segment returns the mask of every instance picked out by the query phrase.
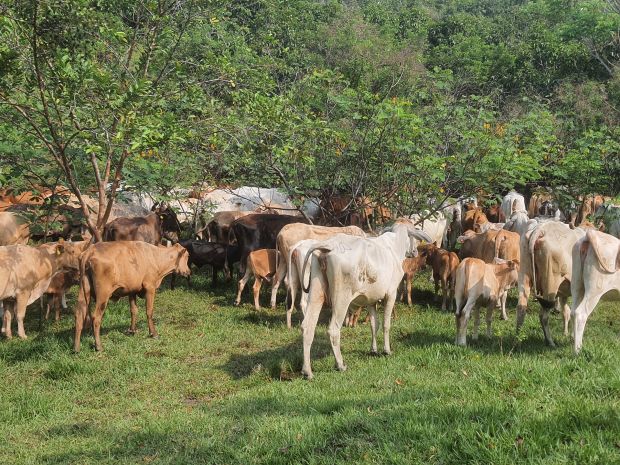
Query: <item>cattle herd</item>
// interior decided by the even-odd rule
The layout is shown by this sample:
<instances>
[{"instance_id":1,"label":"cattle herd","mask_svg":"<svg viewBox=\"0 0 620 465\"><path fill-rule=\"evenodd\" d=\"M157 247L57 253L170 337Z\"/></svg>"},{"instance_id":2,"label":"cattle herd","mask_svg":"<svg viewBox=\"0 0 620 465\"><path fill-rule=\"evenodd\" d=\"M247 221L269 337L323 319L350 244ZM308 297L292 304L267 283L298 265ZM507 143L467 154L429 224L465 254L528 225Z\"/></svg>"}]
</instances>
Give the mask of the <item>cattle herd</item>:
<instances>
[{"instance_id":1,"label":"cattle herd","mask_svg":"<svg viewBox=\"0 0 620 465\"><path fill-rule=\"evenodd\" d=\"M31 225L16 211L0 211L0 305L3 309L2 332L6 338L12 338L12 319L16 318L18 336L25 339L24 322L27 306L47 295L47 316L53 307L58 320L61 307L66 307L64 295L74 285L78 286L75 316L74 350L79 352L82 329L92 327L96 350L102 350L100 330L108 300L128 296L131 318L129 333L136 332L137 296L144 298L150 336L158 337L153 320L155 293L168 274L185 276L190 283L191 267L211 266L214 284L220 271L230 280L234 264L238 264L240 277L235 303L239 306L245 284L254 277L254 306L259 309L259 292L263 282L272 283L270 307L275 308L278 289L283 282L287 290L286 323L290 329L297 302L303 314L303 375L312 379L310 352L319 315L324 306L332 307L328 333L338 370L346 369L339 345L342 325L355 326L362 309L367 308L372 337L371 352L377 353L377 303L383 306L383 352L391 353L389 332L395 303L399 297L412 305L411 288L415 274L425 266L431 267L436 295L441 288L442 310L455 310L456 344L465 346L468 321L474 315L473 339L477 339L482 305L486 307L487 334L490 338L493 310L499 306L503 320L508 318L506 299L509 288L517 287L516 331L523 325L530 294L540 303L540 321L546 343L555 345L549 328L549 312L556 307L563 315L565 336L572 316L574 351L580 351L586 320L604 294L620 291L620 220L614 219L603 233L590 222L604 208L604 213L617 208L597 196L586 197L573 212L559 210L551 198L533 196L527 208L524 196L512 190L498 204L479 209L475 198L463 198L448 202L438 212L424 212L388 221L378 232L366 232L357 225L316 225L306 216L240 211L219 211L196 233L197 239L179 240L181 229L170 208L154 208L153 214L119 217L107 223L103 232L104 242L62 240L29 246ZM381 218L389 216L383 208ZM572 310L567 304L572 295Z\"/></svg>"}]
</instances>

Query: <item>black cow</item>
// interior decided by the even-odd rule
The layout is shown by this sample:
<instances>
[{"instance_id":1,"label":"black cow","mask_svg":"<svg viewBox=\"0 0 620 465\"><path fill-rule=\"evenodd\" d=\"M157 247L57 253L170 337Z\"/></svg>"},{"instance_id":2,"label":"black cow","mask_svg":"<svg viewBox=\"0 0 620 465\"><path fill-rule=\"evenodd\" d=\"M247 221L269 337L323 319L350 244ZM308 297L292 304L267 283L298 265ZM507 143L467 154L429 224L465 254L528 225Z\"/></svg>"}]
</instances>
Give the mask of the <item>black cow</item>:
<instances>
[{"instance_id":1,"label":"black cow","mask_svg":"<svg viewBox=\"0 0 620 465\"><path fill-rule=\"evenodd\" d=\"M161 223L161 228L163 237L174 242L178 242L181 231L181 226L175 211L170 206L165 203L157 204L156 202L150 210L158 215Z\"/></svg>"},{"instance_id":2,"label":"black cow","mask_svg":"<svg viewBox=\"0 0 620 465\"><path fill-rule=\"evenodd\" d=\"M189 240L182 240L178 243L188 250L189 254L188 265L191 269L192 264L199 268L209 264L212 268L212 285L214 286L217 281L217 273L225 268L225 262L233 264L239 261L239 248L236 246L230 246L226 243L208 242ZM174 274L171 281L171 288L174 289L175 279ZM192 286L188 275L188 286Z\"/></svg>"},{"instance_id":3,"label":"black cow","mask_svg":"<svg viewBox=\"0 0 620 465\"><path fill-rule=\"evenodd\" d=\"M273 214L252 214L237 219L231 224L229 234L229 244L233 239L233 234L239 248L240 272L242 276L245 272L247 256L254 250L265 248L266 249L276 249L276 237L280 231L285 225L293 223L304 223L308 224L308 220L302 217L297 216ZM225 269L228 270L229 265L225 264Z\"/></svg>"}]
</instances>

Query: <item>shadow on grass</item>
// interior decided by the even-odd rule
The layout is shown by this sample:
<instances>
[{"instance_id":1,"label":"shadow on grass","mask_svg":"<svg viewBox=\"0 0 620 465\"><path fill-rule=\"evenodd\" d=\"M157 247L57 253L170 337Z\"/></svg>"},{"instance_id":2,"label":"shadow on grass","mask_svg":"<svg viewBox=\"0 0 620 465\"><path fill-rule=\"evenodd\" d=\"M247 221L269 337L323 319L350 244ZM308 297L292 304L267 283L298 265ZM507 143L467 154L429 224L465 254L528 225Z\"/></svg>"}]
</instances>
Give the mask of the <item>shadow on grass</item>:
<instances>
[{"instance_id":1,"label":"shadow on grass","mask_svg":"<svg viewBox=\"0 0 620 465\"><path fill-rule=\"evenodd\" d=\"M284 379L291 379L300 376L303 360L302 349L303 345L301 335L295 342L279 347L249 354L240 353L232 354L227 362L220 367L236 380L247 377L256 372L264 371L270 378L279 380ZM332 352L328 337L324 334L316 333L312 348L312 361L331 356Z\"/></svg>"}]
</instances>

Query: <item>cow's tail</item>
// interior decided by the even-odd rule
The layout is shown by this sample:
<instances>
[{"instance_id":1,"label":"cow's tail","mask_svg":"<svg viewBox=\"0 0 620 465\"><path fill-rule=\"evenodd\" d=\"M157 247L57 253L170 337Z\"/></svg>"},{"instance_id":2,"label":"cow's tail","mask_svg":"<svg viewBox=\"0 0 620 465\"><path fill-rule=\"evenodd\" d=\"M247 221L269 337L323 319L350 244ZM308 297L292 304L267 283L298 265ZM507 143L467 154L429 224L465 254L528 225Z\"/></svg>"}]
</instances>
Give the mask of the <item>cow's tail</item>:
<instances>
[{"instance_id":1,"label":"cow's tail","mask_svg":"<svg viewBox=\"0 0 620 465\"><path fill-rule=\"evenodd\" d=\"M529 241L529 251L531 263L532 275L532 284L534 296L538 296L537 287L536 267L535 258L535 249L537 241L544 236L544 232L540 228L536 228L530 236Z\"/></svg>"},{"instance_id":2,"label":"cow's tail","mask_svg":"<svg viewBox=\"0 0 620 465\"><path fill-rule=\"evenodd\" d=\"M496 236L494 242L495 242L495 246L494 259L501 258L499 256L502 243L505 239L505 235L501 230Z\"/></svg>"},{"instance_id":3,"label":"cow's tail","mask_svg":"<svg viewBox=\"0 0 620 465\"><path fill-rule=\"evenodd\" d=\"M463 288L461 294L461 303L466 302L469 297L466 291L469 289L469 285L471 268L466 264L463 269L464 275L464 279ZM456 316L460 316L464 306L460 308L457 304L458 300L455 304L455 312ZM457 273L456 270L453 273L453 278L455 294L458 292L456 288L456 277Z\"/></svg>"},{"instance_id":4,"label":"cow's tail","mask_svg":"<svg viewBox=\"0 0 620 465\"><path fill-rule=\"evenodd\" d=\"M327 247L321 246L310 247L304 259L304 264L302 268L301 284L303 292L309 293L310 287L310 277L308 278L308 282L306 286L306 269L310 258L313 254L317 250L321 252L328 252L332 250Z\"/></svg>"}]
</instances>

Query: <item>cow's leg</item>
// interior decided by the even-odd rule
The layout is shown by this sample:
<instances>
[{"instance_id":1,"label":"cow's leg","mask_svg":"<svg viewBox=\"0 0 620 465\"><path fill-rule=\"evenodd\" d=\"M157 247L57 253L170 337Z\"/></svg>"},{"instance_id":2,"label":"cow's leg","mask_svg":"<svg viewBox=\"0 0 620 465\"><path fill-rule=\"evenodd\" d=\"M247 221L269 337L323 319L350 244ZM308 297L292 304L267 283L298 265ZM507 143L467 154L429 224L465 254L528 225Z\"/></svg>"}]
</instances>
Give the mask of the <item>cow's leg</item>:
<instances>
[{"instance_id":1,"label":"cow's leg","mask_svg":"<svg viewBox=\"0 0 620 465\"><path fill-rule=\"evenodd\" d=\"M530 278L527 274L520 277L519 282L519 293L517 309L516 324L516 330L517 334L518 334L524 322L527 309L531 286Z\"/></svg>"},{"instance_id":2,"label":"cow's leg","mask_svg":"<svg viewBox=\"0 0 620 465\"><path fill-rule=\"evenodd\" d=\"M412 307L412 283L413 279L407 279L407 298L408 306Z\"/></svg>"},{"instance_id":3,"label":"cow's leg","mask_svg":"<svg viewBox=\"0 0 620 465\"><path fill-rule=\"evenodd\" d=\"M356 327L359 317L363 308L364 307L360 306L353 313L351 317L351 325L352 327Z\"/></svg>"},{"instance_id":4,"label":"cow's leg","mask_svg":"<svg viewBox=\"0 0 620 465\"><path fill-rule=\"evenodd\" d=\"M376 304L369 307L370 322L371 336L371 354L378 354L377 341L377 317Z\"/></svg>"},{"instance_id":5,"label":"cow's leg","mask_svg":"<svg viewBox=\"0 0 620 465\"><path fill-rule=\"evenodd\" d=\"M569 336L569 325L571 313L570 308L567 303L567 296L559 296L559 304L563 314L564 332L564 336Z\"/></svg>"},{"instance_id":6,"label":"cow's leg","mask_svg":"<svg viewBox=\"0 0 620 465\"><path fill-rule=\"evenodd\" d=\"M384 320L383 324L384 340L384 352L387 356L391 354L390 341L390 333L392 318L392 314L394 307L396 295L395 293L387 296L384 305Z\"/></svg>"},{"instance_id":7,"label":"cow's leg","mask_svg":"<svg viewBox=\"0 0 620 465\"><path fill-rule=\"evenodd\" d=\"M584 296L582 297L581 301L572 312L573 319L574 319L573 325L574 343L574 352L578 354L582 347L582 341L586 323L588 318L603 295L611 289L604 288L600 291L594 293L592 289L587 289Z\"/></svg>"},{"instance_id":8,"label":"cow's leg","mask_svg":"<svg viewBox=\"0 0 620 465\"><path fill-rule=\"evenodd\" d=\"M322 287L314 285L316 286L311 286L310 293L305 315L301 325L303 338L303 363L302 374L306 376L309 380L313 378L311 366L311 346L313 341L317 323L325 299L322 289L318 290L317 287Z\"/></svg>"},{"instance_id":9,"label":"cow's leg","mask_svg":"<svg viewBox=\"0 0 620 465\"><path fill-rule=\"evenodd\" d=\"M255 281L253 287L254 303L256 311L260 310L260 305L259 301L260 291L262 284L263 279L259 276L255 276Z\"/></svg>"},{"instance_id":10,"label":"cow's leg","mask_svg":"<svg viewBox=\"0 0 620 465\"><path fill-rule=\"evenodd\" d=\"M137 301L136 303L137 298L135 294L131 294L129 297L130 312L131 316L130 327L128 331L129 335L134 335L137 331L136 327L138 310Z\"/></svg>"},{"instance_id":11,"label":"cow's leg","mask_svg":"<svg viewBox=\"0 0 620 465\"><path fill-rule=\"evenodd\" d=\"M328 328L328 333L333 352L336 362L336 366L339 371L345 371L346 369L341 352L340 345L341 327L348 311L350 302L346 299L341 298L333 302L332 315Z\"/></svg>"},{"instance_id":12,"label":"cow's leg","mask_svg":"<svg viewBox=\"0 0 620 465\"><path fill-rule=\"evenodd\" d=\"M41 302L41 305L43 305L43 301L44 297L46 301L45 304L45 309L46 307L45 314L45 320L48 320L52 309L52 300L49 295L50 294L45 294L40 298Z\"/></svg>"},{"instance_id":13,"label":"cow's leg","mask_svg":"<svg viewBox=\"0 0 620 465\"><path fill-rule=\"evenodd\" d=\"M272 278L273 280L271 295L271 299L270 304L272 309L276 309L276 302L277 294L279 287L283 281L285 277L287 269L286 260L280 260L276 272L275 276Z\"/></svg>"},{"instance_id":14,"label":"cow's leg","mask_svg":"<svg viewBox=\"0 0 620 465\"><path fill-rule=\"evenodd\" d=\"M448 292L448 288L447 279L443 276L441 280L442 296L442 305L441 310L446 312L447 308Z\"/></svg>"},{"instance_id":15,"label":"cow's leg","mask_svg":"<svg viewBox=\"0 0 620 465\"><path fill-rule=\"evenodd\" d=\"M472 309L475 304L475 299L468 299L464 307L459 312L458 307L458 301L457 304L457 311L455 314L457 334L456 339L456 345L466 347L466 335L467 325Z\"/></svg>"},{"instance_id":16,"label":"cow's leg","mask_svg":"<svg viewBox=\"0 0 620 465\"><path fill-rule=\"evenodd\" d=\"M434 300L437 301L439 298L440 277L438 274L433 273L433 278L435 290Z\"/></svg>"},{"instance_id":17,"label":"cow's leg","mask_svg":"<svg viewBox=\"0 0 620 465\"><path fill-rule=\"evenodd\" d=\"M492 319L494 307L494 305L490 304L487 306L486 319L487 329L486 334L489 339L492 335Z\"/></svg>"},{"instance_id":18,"label":"cow's leg","mask_svg":"<svg viewBox=\"0 0 620 465\"><path fill-rule=\"evenodd\" d=\"M27 338L24 328L24 320L26 312L27 304L28 300L28 296L20 293L16 297L15 309L14 311L16 316L18 329L18 335L22 340Z\"/></svg>"},{"instance_id":19,"label":"cow's leg","mask_svg":"<svg viewBox=\"0 0 620 465\"><path fill-rule=\"evenodd\" d=\"M146 289L145 297L146 305L146 312L149 330L150 337L154 338L158 338L158 334L155 327L153 319L154 307L154 301L155 293L156 289Z\"/></svg>"},{"instance_id":20,"label":"cow's leg","mask_svg":"<svg viewBox=\"0 0 620 465\"><path fill-rule=\"evenodd\" d=\"M248 267L246 270L244 275L238 284L238 293L236 299L234 303L236 306L240 305L241 297L241 295L245 286L251 275L251 269Z\"/></svg>"},{"instance_id":21,"label":"cow's leg","mask_svg":"<svg viewBox=\"0 0 620 465\"><path fill-rule=\"evenodd\" d=\"M95 351L102 351L102 346L100 336L100 330L103 316L107 307L108 297L100 301L99 297L100 293L98 292L94 313L92 317L94 340L95 338Z\"/></svg>"},{"instance_id":22,"label":"cow's leg","mask_svg":"<svg viewBox=\"0 0 620 465\"><path fill-rule=\"evenodd\" d=\"M480 318L480 306L478 305L477 304L473 310L474 316L474 327L472 336L472 340L477 341L478 339L479 334Z\"/></svg>"},{"instance_id":23,"label":"cow's leg","mask_svg":"<svg viewBox=\"0 0 620 465\"><path fill-rule=\"evenodd\" d=\"M171 275L170 284L170 289L173 290L175 289L176 273L174 273Z\"/></svg>"},{"instance_id":24,"label":"cow's leg","mask_svg":"<svg viewBox=\"0 0 620 465\"><path fill-rule=\"evenodd\" d=\"M12 337L12 318L14 311L14 302L6 301L4 303L3 326L3 331L6 338L11 339Z\"/></svg>"},{"instance_id":25,"label":"cow's leg","mask_svg":"<svg viewBox=\"0 0 620 465\"><path fill-rule=\"evenodd\" d=\"M553 306L549 308L542 307L539 313L539 317L545 340L547 344L551 347L555 347L555 344L552 338L549 326L549 314L550 310Z\"/></svg>"},{"instance_id":26,"label":"cow's leg","mask_svg":"<svg viewBox=\"0 0 620 465\"><path fill-rule=\"evenodd\" d=\"M508 292L507 290L504 290L501 294L499 298L500 305L501 311L501 318L502 320L506 320L508 319L506 311L506 304Z\"/></svg>"},{"instance_id":27,"label":"cow's leg","mask_svg":"<svg viewBox=\"0 0 620 465\"><path fill-rule=\"evenodd\" d=\"M295 303L297 288L298 286L297 281L297 277L296 264L291 261L291 269L289 273L290 277L288 284L288 291L290 298L290 305L287 309L286 314L287 329L292 329L292 315L295 309ZM300 302L300 306L303 304ZM303 289L302 294L303 296Z\"/></svg>"},{"instance_id":28,"label":"cow's leg","mask_svg":"<svg viewBox=\"0 0 620 465\"><path fill-rule=\"evenodd\" d=\"M81 333L87 317L91 296L91 292L89 283L87 279L84 279L79 289L78 294L77 303L74 312L75 325L74 344L74 352L80 352Z\"/></svg>"}]
</instances>

